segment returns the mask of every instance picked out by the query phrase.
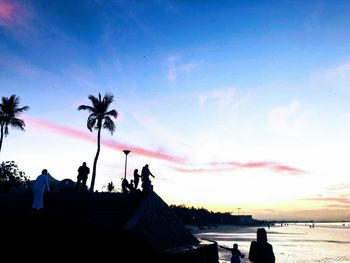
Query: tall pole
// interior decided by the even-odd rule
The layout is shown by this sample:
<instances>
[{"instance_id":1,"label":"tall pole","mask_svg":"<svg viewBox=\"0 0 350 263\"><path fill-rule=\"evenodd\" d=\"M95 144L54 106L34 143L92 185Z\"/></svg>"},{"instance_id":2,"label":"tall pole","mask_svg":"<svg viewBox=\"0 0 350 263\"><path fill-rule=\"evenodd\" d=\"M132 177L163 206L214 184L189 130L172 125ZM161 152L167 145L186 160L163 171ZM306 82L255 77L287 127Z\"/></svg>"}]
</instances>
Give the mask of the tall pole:
<instances>
[{"instance_id":1,"label":"tall pole","mask_svg":"<svg viewBox=\"0 0 350 263\"><path fill-rule=\"evenodd\" d=\"M123 150L123 152L124 152L126 157L125 160L125 167L124 180L126 178L126 174L127 164L127 156L130 152L130 150Z\"/></svg>"}]
</instances>

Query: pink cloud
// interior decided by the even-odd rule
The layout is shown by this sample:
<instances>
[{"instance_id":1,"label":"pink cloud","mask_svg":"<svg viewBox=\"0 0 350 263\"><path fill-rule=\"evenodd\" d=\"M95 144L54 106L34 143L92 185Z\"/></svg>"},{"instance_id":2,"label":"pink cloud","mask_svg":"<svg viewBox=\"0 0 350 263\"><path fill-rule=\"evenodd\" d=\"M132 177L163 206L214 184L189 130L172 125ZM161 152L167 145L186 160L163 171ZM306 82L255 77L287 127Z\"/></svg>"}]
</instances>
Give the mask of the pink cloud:
<instances>
[{"instance_id":1,"label":"pink cloud","mask_svg":"<svg viewBox=\"0 0 350 263\"><path fill-rule=\"evenodd\" d=\"M304 173L304 171L300 169L284 165L274 162L248 162L244 163L232 162L222 162L220 163L211 163L214 165L225 166L229 169L240 169L249 168L247 169L253 168L257 168L268 169L278 173L300 174Z\"/></svg>"},{"instance_id":2,"label":"pink cloud","mask_svg":"<svg viewBox=\"0 0 350 263\"><path fill-rule=\"evenodd\" d=\"M279 164L274 162L249 162L245 163L233 162L212 162L203 167L195 168L174 168L180 172L191 173L215 171L227 171L239 169L267 169L277 173L300 174L304 173L304 171L300 169L284 165Z\"/></svg>"},{"instance_id":3,"label":"pink cloud","mask_svg":"<svg viewBox=\"0 0 350 263\"><path fill-rule=\"evenodd\" d=\"M188 173L200 173L212 171L218 171L217 169L203 168L193 168L179 167L175 167L174 169L179 172Z\"/></svg>"},{"instance_id":4,"label":"pink cloud","mask_svg":"<svg viewBox=\"0 0 350 263\"><path fill-rule=\"evenodd\" d=\"M203 165L202 167L175 167L174 170L185 173L198 173L218 171L230 171L234 169L268 169L274 172L281 173L296 174L305 173L302 170L273 162L249 162L245 163L233 162L214 162ZM56 124L40 119L28 117L24 117L25 122L30 125L46 130L67 136L89 141L95 143L96 141L96 134L71 128L63 125ZM121 143L111 140L101 139L101 145L120 151L127 149L131 150L135 154L163 160L178 164L184 165L188 163L187 159L180 157L171 155L161 151L153 151L131 145Z\"/></svg>"},{"instance_id":5,"label":"pink cloud","mask_svg":"<svg viewBox=\"0 0 350 263\"><path fill-rule=\"evenodd\" d=\"M330 204L326 206L332 208L349 209L350 208L350 204Z\"/></svg>"},{"instance_id":6,"label":"pink cloud","mask_svg":"<svg viewBox=\"0 0 350 263\"><path fill-rule=\"evenodd\" d=\"M0 1L0 26L6 27L7 28L11 30L20 31L24 29L28 30L30 28L28 25L28 20L31 16L31 12L29 12L29 8L27 5L23 4L20 5L18 2L14 3L13 1L1 0Z\"/></svg>"},{"instance_id":7,"label":"pink cloud","mask_svg":"<svg viewBox=\"0 0 350 263\"><path fill-rule=\"evenodd\" d=\"M67 136L76 138L81 139L95 143L96 141L96 134L91 133L75 129L62 125L55 124L48 122L44 120L36 119L37 118L24 117L25 122L30 125L43 129L47 130ZM117 150L121 151L127 149L131 150L135 154L137 154L153 158L159 159L176 163L180 164L185 162L186 160L182 158L170 155L166 153L158 151L153 151L134 146L120 143L111 140L107 140L101 139L101 144L107 147Z\"/></svg>"},{"instance_id":8,"label":"pink cloud","mask_svg":"<svg viewBox=\"0 0 350 263\"><path fill-rule=\"evenodd\" d=\"M307 200L320 201L329 202L335 202L345 204L350 204L350 199L345 197L312 197L304 199Z\"/></svg>"},{"instance_id":9,"label":"pink cloud","mask_svg":"<svg viewBox=\"0 0 350 263\"><path fill-rule=\"evenodd\" d=\"M284 172L292 174L300 174L304 173L304 171L297 168L287 166L283 165L275 164L276 165L272 168L277 172Z\"/></svg>"},{"instance_id":10,"label":"pink cloud","mask_svg":"<svg viewBox=\"0 0 350 263\"><path fill-rule=\"evenodd\" d=\"M6 2L2 0L0 0L0 19L12 20L14 15L15 7L14 5L8 2Z\"/></svg>"}]
</instances>

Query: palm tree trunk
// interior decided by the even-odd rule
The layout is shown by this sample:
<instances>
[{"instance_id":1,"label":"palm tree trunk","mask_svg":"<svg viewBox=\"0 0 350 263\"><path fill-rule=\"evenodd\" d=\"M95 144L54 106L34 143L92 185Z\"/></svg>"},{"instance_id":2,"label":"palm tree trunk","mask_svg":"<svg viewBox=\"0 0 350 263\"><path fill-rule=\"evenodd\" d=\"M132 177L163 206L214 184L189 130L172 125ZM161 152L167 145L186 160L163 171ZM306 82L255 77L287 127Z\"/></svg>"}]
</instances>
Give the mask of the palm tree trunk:
<instances>
[{"instance_id":1,"label":"palm tree trunk","mask_svg":"<svg viewBox=\"0 0 350 263\"><path fill-rule=\"evenodd\" d=\"M2 123L1 127L0 136L0 153L1 151L2 145L4 133L4 126Z\"/></svg>"},{"instance_id":2,"label":"palm tree trunk","mask_svg":"<svg viewBox=\"0 0 350 263\"><path fill-rule=\"evenodd\" d=\"M100 150L100 137L101 129L101 125L99 125L99 127L97 137L97 151L94 159L93 168L92 178L91 181L90 192L92 192L94 191L95 179L96 175L96 171L97 161L99 156Z\"/></svg>"}]
</instances>

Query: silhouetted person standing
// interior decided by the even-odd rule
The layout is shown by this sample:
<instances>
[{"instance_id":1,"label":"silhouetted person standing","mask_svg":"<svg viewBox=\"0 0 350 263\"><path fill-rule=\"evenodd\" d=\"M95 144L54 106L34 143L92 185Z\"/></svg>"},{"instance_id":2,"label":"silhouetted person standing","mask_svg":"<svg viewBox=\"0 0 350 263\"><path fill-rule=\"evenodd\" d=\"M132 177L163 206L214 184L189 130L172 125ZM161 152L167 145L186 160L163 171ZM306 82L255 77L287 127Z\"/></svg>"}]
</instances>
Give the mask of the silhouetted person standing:
<instances>
[{"instance_id":1,"label":"silhouetted person standing","mask_svg":"<svg viewBox=\"0 0 350 263\"><path fill-rule=\"evenodd\" d=\"M43 196L45 191L51 192L50 191L50 189L48 181L48 177L49 173L48 173L47 169L43 169L41 174L37 177L33 185L32 191L33 193L33 201L32 205L33 213L38 213L42 208L43 210Z\"/></svg>"},{"instance_id":2,"label":"silhouetted person standing","mask_svg":"<svg viewBox=\"0 0 350 263\"><path fill-rule=\"evenodd\" d=\"M138 169L135 169L134 172L133 176L134 174L134 183L135 189L137 189L139 182L140 177L141 177L138 173Z\"/></svg>"},{"instance_id":3,"label":"silhouetted person standing","mask_svg":"<svg viewBox=\"0 0 350 263\"><path fill-rule=\"evenodd\" d=\"M129 193L129 183L127 179L125 178L123 178L122 181L122 186L121 184L122 188L122 193Z\"/></svg>"},{"instance_id":4,"label":"silhouetted person standing","mask_svg":"<svg viewBox=\"0 0 350 263\"><path fill-rule=\"evenodd\" d=\"M257 230L257 241L252 241L250 246L249 255L249 260L254 263L275 263L275 258L272 245L267 242L267 236L266 232L264 228L260 228L258 229Z\"/></svg>"},{"instance_id":5,"label":"silhouetted person standing","mask_svg":"<svg viewBox=\"0 0 350 263\"><path fill-rule=\"evenodd\" d=\"M228 248L223 246L219 246L222 248L230 251L232 256L231 257L231 263L240 263L240 258L244 258L244 254L242 254L238 248L238 246L235 242L235 244L233 244L233 248Z\"/></svg>"},{"instance_id":6,"label":"silhouetted person standing","mask_svg":"<svg viewBox=\"0 0 350 263\"><path fill-rule=\"evenodd\" d=\"M90 169L86 166L86 162L83 162L82 167L81 165L78 169L78 173L76 187L76 191L83 191L87 189L86 184L86 183L88 176L89 172L90 174Z\"/></svg>"},{"instance_id":7,"label":"silhouetted person standing","mask_svg":"<svg viewBox=\"0 0 350 263\"><path fill-rule=\"evenodd\" d=\"M148 164L146 164L142 169L141 175L142 183L143 192L151 192L153 189L151 182L149 178L149 176L152 176L154 178L156 177L150 172Z\"/></svg>"}]
</instances>

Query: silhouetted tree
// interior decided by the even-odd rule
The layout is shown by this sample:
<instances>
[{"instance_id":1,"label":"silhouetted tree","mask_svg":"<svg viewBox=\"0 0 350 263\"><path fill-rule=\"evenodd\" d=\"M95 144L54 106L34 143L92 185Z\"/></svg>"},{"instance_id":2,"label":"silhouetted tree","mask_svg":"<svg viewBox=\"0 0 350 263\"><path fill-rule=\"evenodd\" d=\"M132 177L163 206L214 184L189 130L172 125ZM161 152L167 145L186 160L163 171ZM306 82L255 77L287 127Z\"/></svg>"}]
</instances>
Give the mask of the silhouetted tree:
<instances>
[{"instance_id":1,"label":"silhouetted tree","mask_svg":"<svg viewBox=\"0 0 350 263\"><path fill-rule=\"evenodd\" d=\"M0 164L0 190L1 192L5 192L9 191L12 187L15 187L20 185L28 181L28 177L27 176L26 177L24 172L19 170L18 167L14 161L5 161Z\"/></svg>"},{"instance_id":2,"label":"silhouetted tree","mask_svg":"<svg viewBox=\"0 0 350 263\"><path fill-rule=\"evenodd\" d=\"M24 121L18 118L17 119L17 115L29 109L29 106L19 107L20 102L20 98L15 95L10 95L12 96L8 97L3 96L1 100L0 107L0 152L1 152L4 135L6 137L9 133L9 126L13 128L16 128L24 131L25 123Z\"/></svg>"},{"instance_id":3,"label":"silhouetted tree","mask_svg":"<svg viewBox=\"0 0 350 263\"><path fill-rule=\"evenodd\" d=\"M117 118L118 114L116 110L109 110L109 107L113 101L113 95L109 94L105 94L103 98L99 92L98 98L92 95L88 97L92 104L92 106L86 105L80 105L77 110L87 110L90 114L87 120L87 128L92 132L93 129L97 130L97 151L94 159L92 176L91 181L90 192L93 192L94 188L96 173L96 166L100 151L100 146L101 130L102 128L106 129L111 132L112 135L115 130L115 126L114 122L111 117Z\"/></svg>"},{"instance_id":4,"label":"silhouetted tree","mask_svg":"<svg viewBox=\"0 0 350 263\"><path fill-rule=\"evenodd\" d=\"M180 205L178 206L174 205L170 205L170 207L181 220L185 224L190 225L205 226L221 224L226 224L239 225L243 224L250 225L259 225L263 223L263 221L256 220L252 218L245 222L240 222L241 216L236 216L231 214L227 212L221 213L223 212L213 212L203 208L186 207L185 205Z\"/></svg>"},{"instance_id":5,"label":"silhouetted tree","mask_svg":"<svg viewBox=\"0 0 350 263\"><path fill-rule=\"evenodd\" d=\"M108 191L111 192L113 191L115 187L112 181L108 183L107 188Z\"/></svg>"}]
</instances>

